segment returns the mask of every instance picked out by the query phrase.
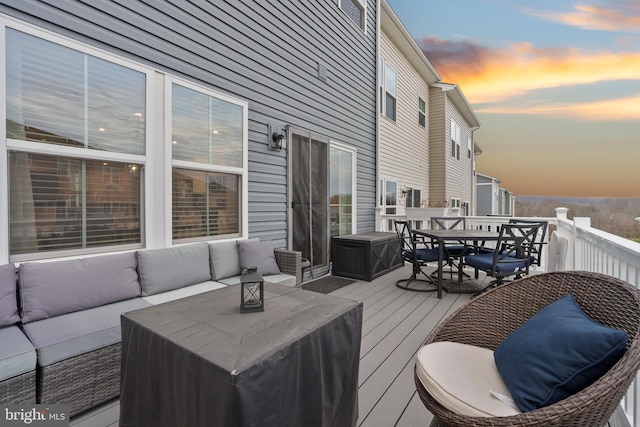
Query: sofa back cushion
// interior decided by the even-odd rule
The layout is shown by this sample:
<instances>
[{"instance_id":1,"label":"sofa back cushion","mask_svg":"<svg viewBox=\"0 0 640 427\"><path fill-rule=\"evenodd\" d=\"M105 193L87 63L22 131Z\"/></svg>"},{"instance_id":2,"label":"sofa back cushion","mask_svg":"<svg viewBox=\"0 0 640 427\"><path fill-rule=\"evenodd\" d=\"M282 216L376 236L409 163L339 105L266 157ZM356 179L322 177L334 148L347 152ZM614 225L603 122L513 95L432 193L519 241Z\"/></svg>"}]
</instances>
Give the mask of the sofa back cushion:
<instances>
[{"instance_id":1,"label":"sofa back cushion","mask_svg":"<svg viewBox=\"0 0 640 427\"><path fill-rule=\"evenodd\" d=\"M212 280L217 281L232 277L239 276L241 273L240 259L238 245L242 242L259 242L260 238L251 238L253 239L228 241L220 242L210 242L209 245Z\"/></svg>"},{"instance_id":2,"label":"sofa back cushion","mask_svg":"<svg viewBox=\"0 0 640 427\"><path fill-rule=\"evenodd\" d=\"M14 324L20 320L18 312L17 302L16 281L16 277L15 266L12 264L0 265L0 327L9 326Z\"/></svg>"},{"instance_id":3,"label":"sofa back cushion","mask_svg":"<svg viewBox=\"0 0 640 427\"><path fill-rule=\"evenodd\" d=\"M193 244L168 248L143 250L137 251L138 269L142 291L142 296L147 296L211 280L211 274L209 262L209 251L207 241Z\"/></svg>"},{"instance_id":4,"label":"sofa back cushion","mask_svg":"<svg viewBox=\"0 0 640 427\"><path fill-rule=\"evenodd\" d=\"M64 314L92 308L115 302L138 297L140 293L140 286L136 269L136 258L134 252L100 256L80 259L38 263L23 263L19 269L19 279L21 306L21 315L23 323L27 323Z\"/></svg>"}]
</instances>

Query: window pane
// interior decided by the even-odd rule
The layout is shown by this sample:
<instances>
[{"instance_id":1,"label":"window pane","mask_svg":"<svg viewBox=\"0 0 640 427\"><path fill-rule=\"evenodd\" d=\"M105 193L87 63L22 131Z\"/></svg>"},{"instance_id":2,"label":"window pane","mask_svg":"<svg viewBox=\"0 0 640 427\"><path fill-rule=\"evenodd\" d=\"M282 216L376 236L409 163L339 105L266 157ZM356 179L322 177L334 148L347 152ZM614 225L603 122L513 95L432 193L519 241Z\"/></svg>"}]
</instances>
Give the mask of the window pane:
<instances>
[{"instance_id":1,"label":"window pane","mask_svg":"<svg viewBox=\"0 0 640 427\"><path fill-rule=\"evenodd\" d=\"M390 119L395 121L396 119L396 99L389 94L387 92L386 96L385 115Z\"/></svg>"},{"instance_id":2,"label":"window pane","mask_svg":"<svg viewBox=\"0 0 640 427\"><path fill-rule=\"evenodd\" d=\"M362 29L364 29L364 8L358 0L341 0L340 6L350 18Z\"/></svg>"},{"instance_id":3,"label":"window pane","mask_svg":"<svg viewBox=\"0 0 640 427\"><path fill-rule=\"evenodd\" d=\"M332 147L330 150L330 168L331 166L330 189L331 236L343 235L352 233L352 228L353 182L354 177L353 164L353 153Z\"/></svg>"},{"instance_id":4,"label":"window pane","mask_svg":"<svg viewBox=\"0 0 640 427\"><path fill-rule=\"evenodd\" d=\"M424 100L420 97L419 98L419 111L423 113L427 112L426 111L426 105Z\"/></svg>"},{"instance_id":5,"label":"window pane","mask_svg":"<svg viewBox=\"0 0 640 427\"><path fill-rule=\"evenodd\" d=\"M397 187L396 182L391 181L387 181L386 184L386 203L384 203L388 206L396 206L397 202L397 193L396 189Z\"/></svg>"},{"instance_id":6,"label":"window pane","mask_svg":"<svg viewBox=\"0 0 640 427\"><path fill-rule=\"evenodd\" d=\"M420 126L425 127L426 125L426 118L424 113L419 112L419 122Z\"/></svg>"},{"instance_id":7,"label":"window pane","mask_svg":"<svg viewBox=\"0 0 640 427\"><path fill-rule=\"evenodd\" d=\"M242 167L243 163L243 108L237 105L173 83L172 90L172 135L173 159L223 166Z\"/></svg>"},{"instance_id":8,"label":"window pane","mask_svg":"<svg viewBox=\"0 0 640 427\"><path fill-rule=\"evenodd\" d=\"M140 188L140 166L133 164L92 161L16 152L9 152L10 199L10 255L86 248L91 247L141 243L140 208L141 193Z\"/></svg>"},{"instance_id":9,"label":"window pane","mask_svg":"<svg viewBox=\"0 0 640 427\"><path fill-rule=\"evenodd\" d=\"M145 75L140 72L102 60L36 37L8 29L7 36L7 137L17 139L131 154L145 154Z\"/></svg>"},{"instance_id":10,"label":"window pane","mask_svg":"<svg viewBox=\"0 0 640 427\"><path fill-rule=\"evenodd\" d=\"M172 177L173 197L172 215L174 240L197 237L239 234L240 230L240 179L239 175L188 170L174 168Z\"/></svg>"},{"instance_id":11,"label":"window pane","mask_svg":"<svg viewBox=\"0 0 640 427\"><path fill-rule=\"evenodd\" d=\"M385 90L396 98L397 94L397 74L389 65L385 64Z\"/></svg>"}]
</instances>

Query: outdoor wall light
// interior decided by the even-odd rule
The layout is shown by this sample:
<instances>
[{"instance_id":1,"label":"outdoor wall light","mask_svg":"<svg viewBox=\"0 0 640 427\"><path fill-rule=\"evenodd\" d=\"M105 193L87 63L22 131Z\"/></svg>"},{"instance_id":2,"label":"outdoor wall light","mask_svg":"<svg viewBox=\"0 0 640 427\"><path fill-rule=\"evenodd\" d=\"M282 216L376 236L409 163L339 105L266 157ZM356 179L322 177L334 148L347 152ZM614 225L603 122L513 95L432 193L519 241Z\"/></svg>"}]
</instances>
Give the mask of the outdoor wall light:
<instances>
[{"instance_id":1,"label":"outdoor wall light","mask_svg":"<svg viewBox=\"0 0 640 427\"><path fill-rule=\"evenodd\" d=\"M279 128L278 126L269 125L268 141L268 145L269 149L274 150L280 150L283 148L286 137L284 130Z\"/></svg>"},{"instance_id":2,"label":"outdoor wall light","mask_svg":"<svg viewBox=\"0 0 640 427\"><path fill-rule=\"evenodd\" d=\"M283 133L273 132L271 136L271 140L269 146L270 149L279 150L281 150L283 146L283 140L285 139L285 135Z\"/></svg>"},{"instance_id":3,"label":"outdoor wall light","mask_svg":"<svg viewBox=\"0 0 640 427\"><path fill-rule=\"evenodd\" d=\"M241 313L254 312L260 312L264 311L264 281L261 275L257 273L257 267L246 267L241 274L241 302L240 309Z\"/></svg>"}]
</instances>

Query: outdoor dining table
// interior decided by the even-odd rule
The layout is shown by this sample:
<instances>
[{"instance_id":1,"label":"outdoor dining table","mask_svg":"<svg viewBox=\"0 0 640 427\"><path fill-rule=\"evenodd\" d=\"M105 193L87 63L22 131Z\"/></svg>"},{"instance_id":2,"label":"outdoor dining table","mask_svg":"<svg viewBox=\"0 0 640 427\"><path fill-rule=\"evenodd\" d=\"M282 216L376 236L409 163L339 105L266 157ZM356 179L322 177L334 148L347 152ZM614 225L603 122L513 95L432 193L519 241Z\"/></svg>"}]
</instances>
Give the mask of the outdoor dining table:
<instances>
[{"instance_id":1,"label":"outdoor dining table","mask_svg":"<svg viewBox=\"0 0 640 427\"><path fill-rule=\"evenodd\" d=\"M444 250L446 243L457 243L467 245L470 241L474 246L478 246L480 242L495 241L499 240L499 233L485 230L464 230L454 229L450 230L442 229L435 230L427 229L416 229L413 233L428 238L438 247L439 260L438 258L438 281L437 290L438 298L442 298L442 292L444 288L443 274ZM453 293L458 291L455 285L448 287L447 291ZM458 274L458 282L462 281L462 275Z\"/></svg>"},{"instance_id":2,"label":"outdoor dining table","mask_svg":"<svg viewBox=\"0 0 640 427\"><path fill-rule=\"evenodd\" d=\"M233 286L122 314L122 354L120 426L294 426L355 425L358 414L358 376L363 303L293 288L265 283L265 312L240 313L240 287Z\"/></svg>"}]
</instances>

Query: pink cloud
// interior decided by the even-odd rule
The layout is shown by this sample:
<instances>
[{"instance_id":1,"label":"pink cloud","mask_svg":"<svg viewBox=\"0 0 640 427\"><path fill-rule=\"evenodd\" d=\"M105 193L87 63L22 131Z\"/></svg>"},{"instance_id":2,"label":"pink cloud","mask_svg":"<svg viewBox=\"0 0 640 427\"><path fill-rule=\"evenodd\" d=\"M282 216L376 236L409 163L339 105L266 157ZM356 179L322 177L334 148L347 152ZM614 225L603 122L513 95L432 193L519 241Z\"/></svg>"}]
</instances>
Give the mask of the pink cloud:
<instances>
[{"instance_id":1,"label":"pink cloud","mask_svg":"<svg viewBox=\"0 0 640 427\"><path fill-rule=\"evenodd\" d=\"M531 9L524 10L524 13L544 19L549 21L590 30L615 31L620 32L625 31L636 32L640 32L640 3L636 1L619 1L615 2L603 2L602 5L584 4L576 4L573 11L569 12L547 11L539 11Z\"/></svg>"}]
</instances>

